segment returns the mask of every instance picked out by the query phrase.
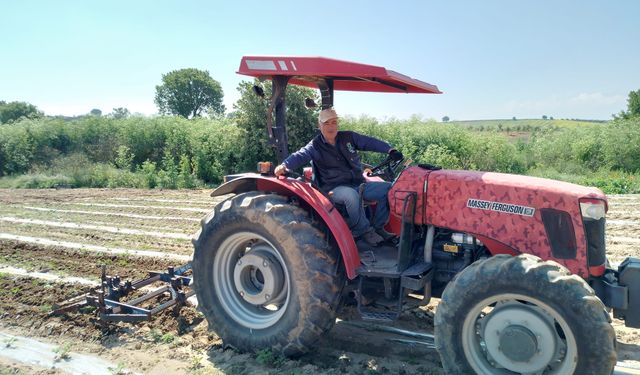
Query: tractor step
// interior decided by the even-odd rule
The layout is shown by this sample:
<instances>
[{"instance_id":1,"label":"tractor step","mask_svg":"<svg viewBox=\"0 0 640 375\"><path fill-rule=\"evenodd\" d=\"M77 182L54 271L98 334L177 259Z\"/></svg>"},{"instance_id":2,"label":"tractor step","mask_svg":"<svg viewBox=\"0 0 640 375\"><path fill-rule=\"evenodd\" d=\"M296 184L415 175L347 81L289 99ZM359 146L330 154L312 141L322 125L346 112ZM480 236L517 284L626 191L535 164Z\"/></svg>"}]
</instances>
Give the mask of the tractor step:
<instances>
[{"instance_id":1,"label":"tractor step","mask_svg":"<svg viewBox=\"0 0 640 375\"><path fill-rule=\"evenodd\" d=\"M433 276L433 268L431 263L420 262L413 265L402 272L397 271L397 269L373 269L370 267L360 267L358 270L359 278L358 289L356 292L356 299L358 312L363 320L386 322L395 320L401 315L405 294L405 290L408 289L416 291L424 288L426 284L432 280ZM384 298L381 292L376 293L376 297L371 298L371 289L380 288L382 285L384 289Z\"/></svg>"},{"instance_id":2,"label":"tractor step","mask_svg":"<svg viewBox=\"0 0 640 375\"><path fill-rule=\"evenodd\" d=\"M361 318L366 321L387 322L391 322L396 320L399 316L399 312L387 312L365 311L360 311Z\"/></svg>"}]
</instances>

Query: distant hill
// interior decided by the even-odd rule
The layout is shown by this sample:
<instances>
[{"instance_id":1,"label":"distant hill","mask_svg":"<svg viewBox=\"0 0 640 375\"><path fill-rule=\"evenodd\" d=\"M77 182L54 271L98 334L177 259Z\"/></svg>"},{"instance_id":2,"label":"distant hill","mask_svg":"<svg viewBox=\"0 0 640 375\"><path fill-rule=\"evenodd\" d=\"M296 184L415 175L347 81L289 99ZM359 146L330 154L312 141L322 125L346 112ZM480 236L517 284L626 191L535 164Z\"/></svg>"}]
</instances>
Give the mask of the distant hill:
<instances>
[{"instance_id":1,"label":"distant hill","mask_svg":"<svg viewBox=\"0 0 640 375\"><path fill-rule=\"evenodd\" d=\"M482 131L522 131L526 132L536 130L541 130L545 128L577 127L580 126L590 126L608 123L608 121L600 120L566 119L555 119L551 120L537 119L497 119L493 120L479 120L453 121L443 122L442 125L453 125L462 127L469 130Z\"/></svg>"}]
</instances>

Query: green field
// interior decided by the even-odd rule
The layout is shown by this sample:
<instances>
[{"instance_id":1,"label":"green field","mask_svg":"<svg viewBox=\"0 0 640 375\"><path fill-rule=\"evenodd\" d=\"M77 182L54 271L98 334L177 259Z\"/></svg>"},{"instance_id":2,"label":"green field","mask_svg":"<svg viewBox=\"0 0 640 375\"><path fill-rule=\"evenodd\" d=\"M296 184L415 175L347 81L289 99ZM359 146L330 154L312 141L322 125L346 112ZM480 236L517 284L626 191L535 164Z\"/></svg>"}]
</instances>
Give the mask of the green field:
<instances>
[{"instance_id":1,"label":"green field","mask_svg":"<svg viewBox=\"0 0 640 375\"><path fill-rule=\"evenodd\" d=\"M536 129L541 130L547 128L552 128L575 127L595 125L601 124L605 124L609 121L591 120L555 119L497 119L493 120L478 120L456 121L450 121L446 123L461 126L473 130L497 130L502 129L506 131L522 129Z\"/></svg>"}]
</instances>

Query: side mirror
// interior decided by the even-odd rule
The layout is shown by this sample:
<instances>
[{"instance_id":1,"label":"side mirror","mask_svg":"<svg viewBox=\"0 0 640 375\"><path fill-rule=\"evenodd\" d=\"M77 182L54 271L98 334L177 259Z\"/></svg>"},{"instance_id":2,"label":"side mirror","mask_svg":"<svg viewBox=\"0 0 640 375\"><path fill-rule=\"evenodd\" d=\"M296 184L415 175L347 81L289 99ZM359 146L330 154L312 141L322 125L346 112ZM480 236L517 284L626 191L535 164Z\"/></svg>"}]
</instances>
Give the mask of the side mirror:
<instances>
[{"instance_id":1,"label":"side mirror","mask_svg":"<svg viewBox=\"0 0 640 375\"><path fill-rule=\"evenodd\" d=\"M305 101L305 106L310 109L312 108L316 108L317 106L317 105L314 100L310 98L306 98Z\"/></svg>"},{"instance_id":2,"label":"side mirror","mask_svg":"<svg viewBox=\"0 0 640 375\"><path fill-rule=\"evenodd\" d=\"M257 85L254 85L253 88L254 93L258 96L262 98L266 98L265 97L264 91L262 87Z\"/></svg>"}]
</instances>

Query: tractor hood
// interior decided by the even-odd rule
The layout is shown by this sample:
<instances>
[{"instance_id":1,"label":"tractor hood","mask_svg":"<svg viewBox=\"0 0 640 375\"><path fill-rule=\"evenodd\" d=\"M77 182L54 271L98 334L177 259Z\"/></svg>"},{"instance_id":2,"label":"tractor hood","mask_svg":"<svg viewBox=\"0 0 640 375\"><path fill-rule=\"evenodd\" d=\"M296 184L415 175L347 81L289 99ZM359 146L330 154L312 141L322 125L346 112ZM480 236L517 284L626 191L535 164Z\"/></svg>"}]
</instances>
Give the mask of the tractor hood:
<instances>
[{"instance_id":1,"label":"tractor hood","mask_svg":"<svg viewBox=\"0 0 640 375\"><path fill-rule=\"evenodd\" d=\"M563 263L573 269L579 269L578 273L587 275L586 249L585 234L579 200L583 198L599 199L606 202L606 197L600 189L540 178L499 173L451 170L427 170L416 166L408 168L400 175L389 196L392 213L397 217L401 215L402 203L407 194L417 193L415 223L428 224L474 235L497 251L515 254L523 252L534 254L546 259L559 257L553 253L542 216L551 215L557 219L556 223L563 223L559 231L574 234L565 240L578 252L567 254ZM419 199L426 190L426 200Z\"/></svg>"},{"instance_id":2,"label":"tractor hood","mask_svg":"<svg viewBox=\"0 0 640 375\"><path fill-rule=\"evenodd\" d=\"M535 177L502 173L454 170L439 170L431 173L429 180L430 193L446 194L443 189L452 194L459 199L468 198L483 199L487 198L507 201L516 200L521 203L537 204L543 207L562 205L565 200L577 201L577 199L587 197L597 199L606 199L604 193L599 189L592 187L587 187L570 183Z\"/></svg>"},{"instance_id":3,"label":"tractor hood","mask_svg":"<svg viewBox=\"0 0 640 375\"><path fill-rule=\"evenodd\" d=\"M579 203L579 198L607 199L600 189L542 178L508 174L470 171L440 170L432 172L429 176L427 200L427 209L425 213L426 222L434 225L467 231L479 234L490 234L493 238L497 231L526 230L533 223L542 224L540 209L553 209L569 213L574 222L574 227L583 227Z\"/></svg>"}]
</instances>

